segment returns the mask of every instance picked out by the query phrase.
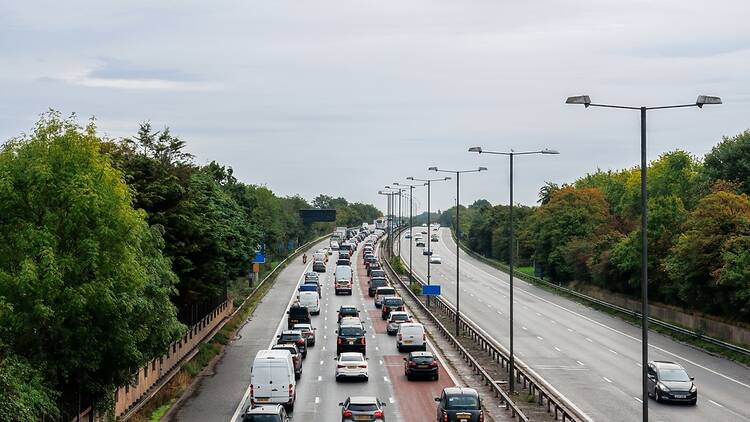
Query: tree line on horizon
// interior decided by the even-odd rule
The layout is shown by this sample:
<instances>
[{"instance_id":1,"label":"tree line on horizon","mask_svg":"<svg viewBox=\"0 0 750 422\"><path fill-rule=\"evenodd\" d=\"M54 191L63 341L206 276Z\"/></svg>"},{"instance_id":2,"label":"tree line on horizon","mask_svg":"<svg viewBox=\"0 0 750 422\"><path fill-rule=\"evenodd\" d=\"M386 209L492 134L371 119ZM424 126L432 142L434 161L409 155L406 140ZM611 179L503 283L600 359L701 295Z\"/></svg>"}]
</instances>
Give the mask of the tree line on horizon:
<instances>
[{"instance_id":1,"label":"tree line on horizon","mask_svg":"<svg viewBox=\"0 0 750 422\"><path fill-rule=\"evenodd\" d=\"M688 310L722 317L728 320L750 322L750 130L731 137L725 137L701 160L680 149L665 153L649 164L647 181L649 294L651 299ZM641 281L640 168L633 167L620 170L597 171L583 176L569 184L547 183L540 188L538 206L515 205L513 222L517 241L514 250L517 265L534 267L548 279L558 283L587 285L639 298ZM461 207L461 240L475 252L507 263L510 252L509 235L509 207L479 200L467 207ZM440 214L441 225L454 227L455 211L454 207Z\"/></svg>"},{"instance_id":2,"label":"tree line on horizon","mask_svg":"<svg viewBox=\"0 0 750 422\"><path fill-rule=\"evenodd\" d=\"M106 409L112 405L114 388L129 383L139 366L165 353L169 344L183 336L188 326L225 300L227 282L247 274L256 251L262 243L270 259L284 257L297 246L331 231L335 225L353 226L372 221L382 214L373 206L319 194L311 203L299 196L279 196L266 187L244 183L234 177L232 168L215 162L200 166L186 150L186 143L166 128L156 132L149 123L142 123L135 136L116 140L100 136L93 120L82 126L74 116L65 118L57 111L45 112L31 132L9 140L0 147L0 421L68 420L77 413L79 401ZM303 224L297 212L301 208L336 208L337 222Z\"/></svg>"}]
</instances>

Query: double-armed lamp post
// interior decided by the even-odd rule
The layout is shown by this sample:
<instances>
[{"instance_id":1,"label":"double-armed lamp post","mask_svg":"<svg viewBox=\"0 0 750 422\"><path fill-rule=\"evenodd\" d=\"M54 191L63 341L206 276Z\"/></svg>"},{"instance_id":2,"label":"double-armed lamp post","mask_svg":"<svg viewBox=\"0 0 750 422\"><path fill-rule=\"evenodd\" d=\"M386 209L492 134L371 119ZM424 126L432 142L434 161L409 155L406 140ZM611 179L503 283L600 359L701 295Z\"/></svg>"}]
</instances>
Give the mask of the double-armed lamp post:
<instances>
[{"instance_id":1,"label":"double-armed lamp post","mask_svg":"<svg viewBox=\"0 0 750 422\"><path fill-rule=\"evenodd\" d=\"M394 194L398 195L398 227L400 227L402 223L402 211L401 202L402 192L404 192L408 189L404 188L398 188L389 186L385 186L385 188L390 190L395 191ZM400 255L401 248L400 243L396 238L398 251L397 255L401 256Z\"/></svg>"},{"instance_id":2,"label":"double-armed lamp post","mask_svg":"<svg viewBox=\"0 0 750 422\"><path fill-rule=\"evenodd\" d=\"M455 334L458 338L460 327L460 276L459 265L460 261L459 257L460 227L460 221L459 217L460 207L460 174L486 171L487 167L479 167L475 169L461 170L450 170L440 169L437 167L430 167L429 171L452 173L454 173L456 177L456 309Z\"/></svg>"},{"instance_id":3,"label":"double-armed lamp post","mask_svg":"<svg viewBox=\"0 0 750 422\"><path fill-rule=\"evenodd\" d=\"M405 187L409 187L409 282L411 288L413 281L412 258L413 246L413 189L416 187L427 186L427 183L417 184L403 184L398 182L394 182L393 185ZM398 251L400 252L400 246Z\"/></svg>"},{"instance_id":4,"label":"double-armed lamp post","mask_svg":"<svg viewBox=\"0 0 750 422\"><path fill-rule=\"evenodd\" d=\"M701 108L705 105L715 105L722 104L722 100L718 97L701 95L697 97L695 103L660 106L628 106L592 103L588 95L567 97L566 104L578 104L587 107L598 107L631 110L640 112L641 128L641 195L640 199L641 215L641 239L642 243L641 260L641 283L642 305L641 310L642 342L642 418L644 422L648 421L648 318L649 313L648 304L648 267L647 216L647 152L646 119L647 111L678 108L689 108L696 107Z\"/></svg>"},{"instance_id":5,"label":"double-armed lamp post","mask_svg":"<svg viewBox=\"0 0 750 422\"><path fill-rule=\"evenodd\" d=\"M514 313L513 302L514 291L513 287L514 279L514 267L513 258L514 254L513 249L514 245L513 208L513 193L514 189L513 174L514 156L519 155L546 154L560 154L555 150L547 149L536 151L516 151L512 150L505 152L484 150L478 146L469 148L469 152L474 152L482 154L504 155L509 157L510 163L510 191L509 214L509 230L510 234L509 263L509 333L510 340L509 345L509 389L512 394L514 390L514 333L513 329L514 325L513 320Z\"/></svg>"}]
</instances>

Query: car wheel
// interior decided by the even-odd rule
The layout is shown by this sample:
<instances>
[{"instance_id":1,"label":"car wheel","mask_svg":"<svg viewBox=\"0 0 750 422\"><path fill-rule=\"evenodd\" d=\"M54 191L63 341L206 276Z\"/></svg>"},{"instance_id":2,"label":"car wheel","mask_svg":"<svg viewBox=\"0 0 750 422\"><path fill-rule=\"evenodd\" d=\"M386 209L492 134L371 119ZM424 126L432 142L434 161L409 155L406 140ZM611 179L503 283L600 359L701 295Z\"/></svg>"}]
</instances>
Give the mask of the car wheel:
<instances>
[{"instance_id":1,"label":"car wheel","mask_svg":"<svg viewBox=\"0 0 750 422\"><path fill-rule=\"evenodd\" d=\"M401 345L397 345L397 348L398 352L402 352L402 348Z\"/></svg>"},{"instance_id":2,"label":"car wheel","mask_svg":"<svg viewBox=\"0 0 750 422\"><path fill-rule=\"evenodd\" d=\"M689 404L693 406L695 406L697 403L697 398L693 400L689 403Z\"/></svg>"},{"instance_id":3,"label":"car wheel","mask_svg":"<svg viewBox=\"0 0 750 422\"><path fill-rule=\"evenodd\" d=\"M658 389L655 389L655 401L658 403L662 402L661 395Z\"/></svg>"},{"instance_id":4,"label":"car wheel","mask_svg":"<svg viewBox=\"0 0 750 422\"><path fill-rule=\"evenodd\" d=\"M436 372L434 376L434 380L436 381L439 380L439 373Z\"/></svg>"}]
</instances>

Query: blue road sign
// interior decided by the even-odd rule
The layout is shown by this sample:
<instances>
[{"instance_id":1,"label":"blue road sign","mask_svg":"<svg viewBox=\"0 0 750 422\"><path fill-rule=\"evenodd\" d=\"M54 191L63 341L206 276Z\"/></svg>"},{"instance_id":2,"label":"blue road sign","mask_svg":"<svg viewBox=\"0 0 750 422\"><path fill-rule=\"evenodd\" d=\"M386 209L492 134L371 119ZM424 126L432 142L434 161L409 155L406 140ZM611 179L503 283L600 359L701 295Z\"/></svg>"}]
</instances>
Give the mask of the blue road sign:
<instances>
[{"instance_id":1,"label":"blue road sign","mask_svg":"<svg viewBox=\"0 0 750 422\"><path fill-rule=\"evenodd\" d=\"M427 296L439 296L441 293L441 286L439 285L433 284L431 285L423 285L422 288L422 295Z\"/></svg>"},{"instance_id":2,"label":"blue road sign","mask_svg":"<svg viewBox=\"0 0 750 422\"><path fill-rule=\"evenodd\" d=\"M257 252L255 256L252 261L252 263L264 264L266 261L266 257L264 251L260 251L262 252Z\"/></svg>"}]
</instances>

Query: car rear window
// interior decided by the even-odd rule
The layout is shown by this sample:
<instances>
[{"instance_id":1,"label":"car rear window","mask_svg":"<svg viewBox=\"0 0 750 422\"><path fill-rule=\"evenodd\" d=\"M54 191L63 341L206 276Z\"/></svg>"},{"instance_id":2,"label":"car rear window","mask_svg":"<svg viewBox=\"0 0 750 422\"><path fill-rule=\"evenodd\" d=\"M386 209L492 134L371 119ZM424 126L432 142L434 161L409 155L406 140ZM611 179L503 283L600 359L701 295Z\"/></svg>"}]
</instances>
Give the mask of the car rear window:
<instances>
[{"instance_id":1,"label":"car rear window","mask_svg":"<svg viewBox=\"0 0 750 422\"><path fill-rule=\"evenodd\" d=\"M245 415L243 419L244 422L280 422L281 420L278 415Z\"/></svg>"},{"instance_id":2,"label":"car rear window","mask_svg":"<svg viewBox=\"0 0 750 422\"><path fill-rule=\"evenodd\" d=\"M382 296L383 295L390 295L395 294L395 290L391 288L389 289L381 289L377 291L378 294Z\"/></svg>"},{"instance_id":3,"label":"car rear window","mask_svg":"<svg viewBox=\"0 0 750 422\"><path fill-rule=\"evenodd\" d=\"M300 338L300 335L296 334L282 334L280 338L280 341L295 341Z\"/></svg>"},{"instance_id":4,"label":"car rear window","mask_svg":"<svg viewBox=\"0 0 750 422\"><path fill-rule=\"evenodd\" d=\"M290 308L289 312L289 316L297 318L303 317L307 317L308 313L307 308L305 307L293 307L295 308Z\"/></svg>"},{"instance_id":5,"label":"car rear window","mask_svg":"<svg viewBox=\"0 0 750 422\"><path fill-rule=\"evenodd\" d=\"M381 270L375 270L371 271L371 276L372 278L379 277L385 277L385 271Z\"/></svg>"},{"instance_id":6,"label":"car rear window","mask_svg":"<svg viewBox=\"0 0 750 422\"><path fill-rule=\"evenodd\" d=\"M349 404L348 409L352 411L359 412L365 412L374 411L378 410L377 405L375 404Z\"/></svg>"},{"instance_id":7,"label":"car rear window","mask_svg":"<svg viewBox=\"0 0 750 422\"><path fill-rule=\"evenodd\" d=\"M387 306L399 306L403 304L402 299L398 298L388 298L384 299L384 304Z\"/></svg>"},{"instance_id":8,"label":"car rear window","mask_svg":"<svg viewBox=\"0 0 750 422\"><path fill-rule=\"evenodd\" d=\"M479 403L477 397L473 396L465 395L457 395L455 396L450 396L447 398L447 402L446 409L472 410L479 410Z\"/></svg>"},{"instance_id":9,"label":"car rear window","mask_svg":"<svg viewBox=\"0 0 750 422\"><path fill-rule=\"evenodd\" d=\"M339 335L341 336L348 337L356 337L361 336L364 334L362 328L358 327L351 327L343 326L345 327L340 327L339 331Z\"/></svg>"},{"instance_id":10,"label":"car rear window","mask_svg":"<svg viewBox=\"0 0 750 422\"><path fill-rule=\"evenodd\" d=\"M418 364L427 364L432 363L434 359L433 357L418 356L412 358L413 361Z\"/></svg>"},{"instance_id":11,"label":"car rear window","mask_svg":"<svg viewBox=\"0 0 750 422\"><path fill-rule=\"evenodd\" d=\"M348 355L343 355L340 360L343 361L351 362L352 361L360 361L362 360L360 356L352 355L346 356Z\"/></svg>"},{"instance_id":12,"label":"car rear window","mask_svg":"<svg viewBox=\"0 0 750 422\"><path fill-rule=\"evenodd\" d=\"M395 314L397 315L393 315L391 319L397 321L404 321L408 319L408 315L404 314Z\"/></svg>"}]
</instances>

